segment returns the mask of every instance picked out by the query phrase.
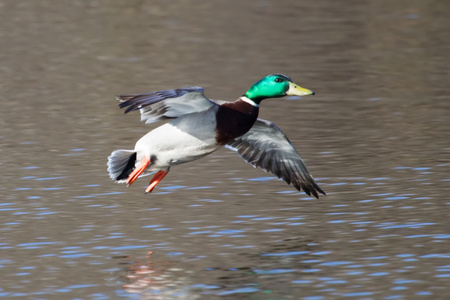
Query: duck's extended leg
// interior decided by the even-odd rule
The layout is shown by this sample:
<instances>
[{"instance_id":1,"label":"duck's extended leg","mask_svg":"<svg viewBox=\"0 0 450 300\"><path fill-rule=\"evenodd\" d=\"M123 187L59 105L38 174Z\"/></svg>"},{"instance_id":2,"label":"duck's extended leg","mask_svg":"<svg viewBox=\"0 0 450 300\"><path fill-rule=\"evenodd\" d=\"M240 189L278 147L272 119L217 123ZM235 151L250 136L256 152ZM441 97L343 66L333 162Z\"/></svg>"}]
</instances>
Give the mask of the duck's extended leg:
<instances>
[{"instance_id":1,"label":"duck's extended leg","mask_svg":"<svg viewBox=\"0 0 450 300\"><path fill-rule=\"evenodd\" d=\"M128 187L129 186L143 173L143 171L146 169L150 162L150 160L148 157L144 156L141 161L140 163L132 172L128 177L126 182Z\"/></svg>"},{"instance_id":2,"label":"duck's extended leg","mask_svg":"<svg viewBox=\"0 0 450 300\"><path fill-rule=\"evenodd\" d=\"M168 168L166 171L161 170L157 172L151 180L148 187L146 188L145 193L150 193L159 182L168 174L169 170Z\"/></svg>"}]
</instances>

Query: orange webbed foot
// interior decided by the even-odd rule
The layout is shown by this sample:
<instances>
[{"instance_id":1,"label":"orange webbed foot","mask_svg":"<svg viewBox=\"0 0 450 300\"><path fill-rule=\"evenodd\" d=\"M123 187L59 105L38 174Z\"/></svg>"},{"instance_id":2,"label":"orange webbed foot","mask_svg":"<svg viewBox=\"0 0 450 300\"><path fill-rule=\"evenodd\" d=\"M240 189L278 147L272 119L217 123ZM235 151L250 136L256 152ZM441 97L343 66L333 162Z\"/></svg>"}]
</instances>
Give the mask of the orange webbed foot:
<instances>
[{"instance_id":1,"label":"orange webbed foot","mask_svg":"<svg viewBox=\"0 0 450 300\"><path fill-rule=\"evenodd\" d=\"M168 174L168 170L166 171L161 170L157 172L151 180L148 187L146 188L145 193L150 193L159 182Z\"/></svg>"},{"instance_id":2,"label":"orange webbed foot","mask_svg":"<svg viewBox=\"0 0 450 300\"><path fill-rule=\"evenodd\" d=\"M148 157L144 156L140 163L138 167L136 167L128 177L126 181L128 187L129 186L144 172L144 171L150 163L150 159Z\"/></svg>"}]
</instances>

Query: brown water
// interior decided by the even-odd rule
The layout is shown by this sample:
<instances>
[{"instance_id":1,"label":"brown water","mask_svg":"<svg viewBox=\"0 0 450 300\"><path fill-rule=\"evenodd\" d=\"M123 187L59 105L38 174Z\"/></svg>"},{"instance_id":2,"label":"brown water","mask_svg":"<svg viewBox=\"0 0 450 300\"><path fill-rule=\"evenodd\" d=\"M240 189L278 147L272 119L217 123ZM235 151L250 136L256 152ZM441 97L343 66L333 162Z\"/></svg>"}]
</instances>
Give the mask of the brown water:
<instances>
[{"instance_id":1,"label":"brown water","mask_svg":"<svg viewBox=\"0 0 450 300\"><path fill-rule=\"evenodd\" d=\"M0 1L0 6L1 131L0 274L0 297L31 299L292 299L314 300L344 298L357 299L448 299L450 292L449 198L450 186L450 106L449 101L450 1L174 1ZM223 149L199 161L174 168L150 196L143 193L148 180L140 179L130 188L112 183L106 174L106 158L113 149L132 148L136 140L149 130L136 114L122 115L113 95L196 85L204 86L210 98L234 100L259 78L275 72L287 74L303 86L315 90L318 95L294 101L285 98L263 102L261 117L274 121L290 138L327 194L318 201L244 163L235 153Z\"/></svg>"}]
</instances>

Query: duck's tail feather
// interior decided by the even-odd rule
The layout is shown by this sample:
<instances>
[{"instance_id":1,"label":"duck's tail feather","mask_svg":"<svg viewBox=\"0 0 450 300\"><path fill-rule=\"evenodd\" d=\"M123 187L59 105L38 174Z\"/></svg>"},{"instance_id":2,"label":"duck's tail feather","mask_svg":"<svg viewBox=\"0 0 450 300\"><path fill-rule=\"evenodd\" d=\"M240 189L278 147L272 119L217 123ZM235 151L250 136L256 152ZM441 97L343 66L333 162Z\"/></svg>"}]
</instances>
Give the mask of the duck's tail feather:
<instances>
[{"instance_id":1,"label":"duck's tail feather","mask_svg":"<svg viewBox=\"0 0 450 300\"><path fill-rule=\"evenodd\" d=\"M128 177L135 168L136 159L138 154L133 150L124 150L114 150L108 158L108 163L107 163L109 175L111 179L120 182L125 182Z\"/></svg>"}]
</instances>

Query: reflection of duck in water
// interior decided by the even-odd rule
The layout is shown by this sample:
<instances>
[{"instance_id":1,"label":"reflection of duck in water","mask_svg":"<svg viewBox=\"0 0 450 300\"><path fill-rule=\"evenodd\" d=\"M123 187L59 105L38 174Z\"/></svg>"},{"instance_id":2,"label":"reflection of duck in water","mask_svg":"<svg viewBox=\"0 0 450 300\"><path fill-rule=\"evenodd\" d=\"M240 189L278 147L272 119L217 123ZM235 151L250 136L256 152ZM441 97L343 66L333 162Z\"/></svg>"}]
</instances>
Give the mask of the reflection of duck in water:
<instances>
[{"instance_id":1,"label":"reflection of duck in water","mask_svg":"<svg viewBox=\"0 0 450 300\"><path fill-rule=\"evenodd\" d=\"M192 292L185 276L177 276L173 273L180 272L185 272L185 270L169 267L168 262L155 262L150 259L153 252L149 252L146 256L147 260L143 262L140 261L130 264L127 270L127 274L125 277L128 283L122 285L123 289L128 293L133 294L138 294L141 300L147 299L148 300L194 300L200 297Z\"/></svg>"},{"instance_id":2,"label":"reflection of duck in water","mask_svg":"<svg viewBox=\"0 0 450 300\"><path fill-rule=\"evenodd\" d=\"M137 142L134 150L115 150L108 159L108 170L111 178L118 182L125 182L130 186L138 177L156 172L145 192L151 192L154 188L167 174L171 166L196 160L209 154L224 146L236 151L244 160L254 166L270 172L294 187L318 198L318 193L325 194L314 180L300 156L280 129L273 123L257 118L261 101L267 98L275 98L290 95L301 96L314 94L314 92L296 85L288 76L280 74L271 74L256 83L242 96L233 102L216 101L205 98L202 87L191 87L153 92L144 94L118 96L120 108L126 108L125 113L136 110L140 110L142 122L150 123L171 118L171 121L149 132Z\"/></svg>"}]
</instances>

